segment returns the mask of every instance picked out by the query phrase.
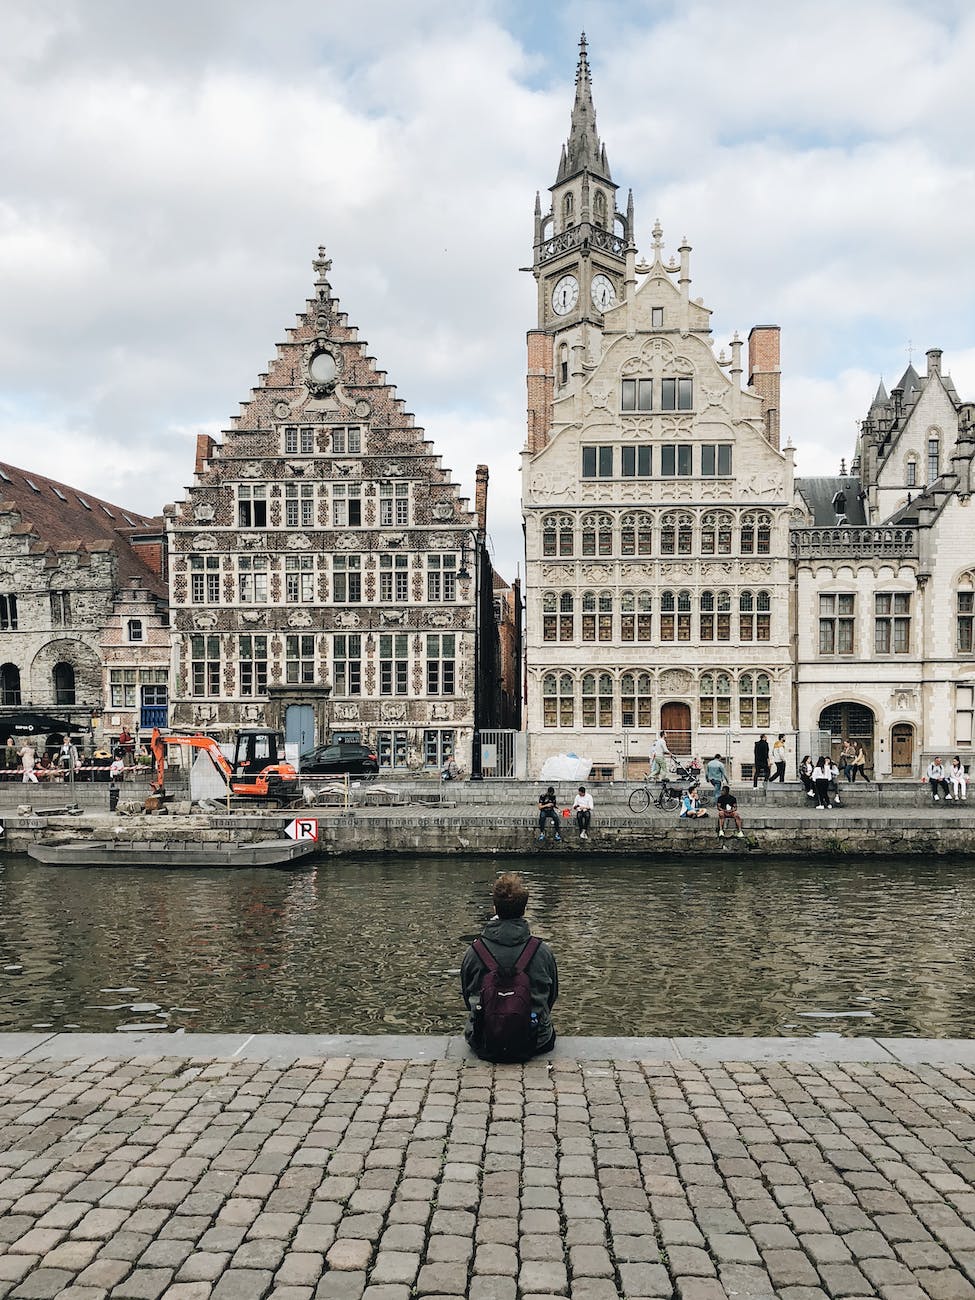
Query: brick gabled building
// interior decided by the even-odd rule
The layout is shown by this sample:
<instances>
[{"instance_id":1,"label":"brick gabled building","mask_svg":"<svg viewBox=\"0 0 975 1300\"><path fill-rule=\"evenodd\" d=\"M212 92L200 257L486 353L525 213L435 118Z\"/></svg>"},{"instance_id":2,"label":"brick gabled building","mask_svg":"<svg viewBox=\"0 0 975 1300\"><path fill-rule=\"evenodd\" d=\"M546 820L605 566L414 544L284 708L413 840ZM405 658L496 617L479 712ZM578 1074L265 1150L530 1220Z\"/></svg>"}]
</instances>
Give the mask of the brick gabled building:
<instances>
[{"instance_id":1,"label":"brick gabled building","mask_svg":"<svg viewBox=\"0 0 975 1300\"><path fill-rule=\"evenodd\" d=\"M201 435L194 479L183 502L167 508L175 683L172 723L228 738L238 726L265 721L283 727L289 740L303 750L343 732L376 743L384 768L437 767L451 751L465 768L471 764L475 725L498 725L500 676L491 566L486 548L487 468L479 466L475 512L343 312L327 278L331 263L319 249L314 293L219 443Z\"/></svg>"},{"instance_id":2,"label":"brick gabled building","mask_svg":"<svg viewBox=\"0 0 975 1300\"><path fill-rule=\"evenodd\" d=\"M139 727L142 687L150 684L152 699L165 707L168 673L167 597L163 521L116 505L48 477L0 463L0 735L48 735L63 731L110 733L125 724L131 731ZM102 650L105 642L114 643L113 666L130 689L124 695L127 704L112 711L114 678Z\"/></svg>"}]
</instances>

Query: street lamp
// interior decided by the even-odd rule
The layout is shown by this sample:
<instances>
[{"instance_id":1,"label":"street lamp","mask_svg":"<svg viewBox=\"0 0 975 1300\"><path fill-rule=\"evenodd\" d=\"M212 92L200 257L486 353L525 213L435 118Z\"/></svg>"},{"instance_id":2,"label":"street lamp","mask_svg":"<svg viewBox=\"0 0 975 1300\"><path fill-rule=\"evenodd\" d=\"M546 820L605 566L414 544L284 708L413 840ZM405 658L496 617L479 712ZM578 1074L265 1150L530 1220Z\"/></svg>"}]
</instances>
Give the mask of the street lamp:
<instances>
[{"instance_id":1,"label":"street lamp","mask_svg":"<svg viewBox=\"0 0 975 1300\"><path fill-rule=\"evenodd\" d=\"M467 567L467 537L471 537L474 554L474 629L473 652L473 718L470 780L482 780L479 722L480 691L479 684L480 663L479 644L480 610L480 542L477 530L467 529L461 543L460 566L457 573L458 580L470 581L472 576Z\"/></svg>"}]
</instances>

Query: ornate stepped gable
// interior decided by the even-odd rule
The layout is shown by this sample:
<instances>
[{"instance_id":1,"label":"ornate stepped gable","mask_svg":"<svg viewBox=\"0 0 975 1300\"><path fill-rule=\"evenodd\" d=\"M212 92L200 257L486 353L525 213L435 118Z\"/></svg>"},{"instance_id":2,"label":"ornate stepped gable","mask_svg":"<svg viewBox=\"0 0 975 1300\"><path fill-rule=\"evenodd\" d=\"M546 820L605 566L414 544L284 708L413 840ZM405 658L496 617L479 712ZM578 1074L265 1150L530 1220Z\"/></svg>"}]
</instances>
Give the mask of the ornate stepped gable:
<instances>
[{"instance_id":1,"label":"ornate stepped gable","mask_svg":"<svg viewBox=\"0 0 975 1300\"><path fill-rule=\"evenodd\" d=\"M287 636L300 633L314 638L314 669L299 668L301 683L333 687L336 703L349 693L335 679L333 635L362 637L362 678L354 708L336 704L335 719L352 715L365 725L387 719L420 724L430 719L470 725L471 665L474 631L473 580L452 577L453 599L445 599L428 576L440 559L455 575L472 568L479 524L450 474L341 309L327 278L331 264L322 248L315 262L315 293L220 443L200 437L195 480L184 501L169 509L177 656L182 676L178 721L239 723L241 713L221 704L200 711L194 700L242 701L261 693L241 680L239 635L267 635L267 686L288 687ZM456 633L456 693L448 700L417 703L427 690L425 633ZM382 632L409 634L409 693L382 699L377 640ZM190 633L222 634L220 692L194 690ZM259 584L243 575L263 573Z\"/></svg>"}]
</instances>

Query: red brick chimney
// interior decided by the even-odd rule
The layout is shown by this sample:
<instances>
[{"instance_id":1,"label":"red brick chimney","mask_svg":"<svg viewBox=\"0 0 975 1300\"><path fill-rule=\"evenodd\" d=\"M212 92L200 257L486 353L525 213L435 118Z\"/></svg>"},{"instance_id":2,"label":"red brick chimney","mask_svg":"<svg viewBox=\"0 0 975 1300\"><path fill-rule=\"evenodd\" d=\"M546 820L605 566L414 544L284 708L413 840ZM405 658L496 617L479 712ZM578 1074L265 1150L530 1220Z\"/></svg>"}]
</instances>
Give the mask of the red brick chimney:
<instances>
[{"instance_id":1,"label":"red brick chimney","mask_svg":"<svg viewBox=\"0 0 975 1300\"><path fill-rule=\"evenodd\" d=\"M553 336L542 331L529 331L527 335L528 350L527 392L528 406L527 448L533 454L545 448L552 421L552 404L554 392L554 366Z\"/></svg>"},{"instance_id":2,"label":"red brick chimney","mask_svg":"<svg viewBox=\"0 0 975 1300\"><path fill-rule=\"evenodd\" d=\"M762 398L765 418L765 436L773 447L780 449L780 327L773 325L752 327L748 337L748 384L756 394Z\"/></svg>"},{"instance_id":3,"label":"red brick chimney","mask_svg":"<svg viewBox=\"0 0 975 1300\"><path fill-rule=\"evenodd\" d=\"M195 474L199 476L203 473L206 461L212 458L213 449L216 444L215 439L205 434L198 434L196 444Z\"/></svg>"}]
</instances>

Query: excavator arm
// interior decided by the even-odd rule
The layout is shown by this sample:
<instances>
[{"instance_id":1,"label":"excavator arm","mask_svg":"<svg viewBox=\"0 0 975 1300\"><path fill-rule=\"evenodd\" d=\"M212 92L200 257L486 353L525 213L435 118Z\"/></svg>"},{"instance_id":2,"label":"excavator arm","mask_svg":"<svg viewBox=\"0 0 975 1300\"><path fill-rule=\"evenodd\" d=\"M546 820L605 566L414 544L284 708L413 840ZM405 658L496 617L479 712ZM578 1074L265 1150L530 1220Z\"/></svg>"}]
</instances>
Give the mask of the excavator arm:
<instances>
[{"instance_id":1,"label":"excavator arm","mask_svg":"<svg viewBox=\"0 0 975 1300\"><path fill-rule=\"evenodd\" d=\"M185 736L171 735L164 736L154 727L150 743L150 749L155 762L156 776L150 787L157 792L163 790L165 785L165 766L166 746L173 745L202 749L206 752L217 769L229 784L233 774L233 770L229 762L214 740L202 735Z\"/></svg>"}]
</instances>

